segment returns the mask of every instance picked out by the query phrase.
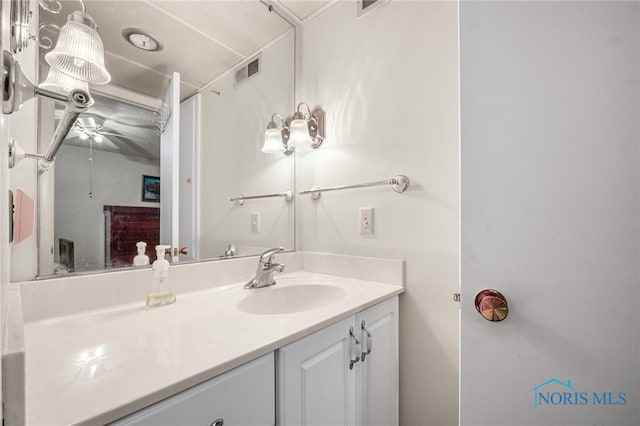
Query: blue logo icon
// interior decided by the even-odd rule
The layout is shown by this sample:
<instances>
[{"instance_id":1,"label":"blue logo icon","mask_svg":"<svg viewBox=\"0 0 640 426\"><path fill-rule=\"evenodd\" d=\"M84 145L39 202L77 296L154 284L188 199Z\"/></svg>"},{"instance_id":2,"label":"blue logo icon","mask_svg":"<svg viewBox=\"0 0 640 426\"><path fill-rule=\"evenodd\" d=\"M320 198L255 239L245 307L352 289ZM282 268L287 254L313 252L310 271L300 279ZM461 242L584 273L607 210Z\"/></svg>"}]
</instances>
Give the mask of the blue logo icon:
<instances>
[{"instance_id":1,"label":"blue logo icon","mask_svg":"<svg viewBox=\"0 0 640 426\"><path fill-rule=\"evenodd\" d=\"M571 378L564 382L556 378L552 378L530 389L529 392L533 392L534 398L534 407L537 408L545 406L621 406L627 404L627 397L626 392L614 392L610 391L590 392L580 391L573 386Z\"/></svg>"}]
</instances>

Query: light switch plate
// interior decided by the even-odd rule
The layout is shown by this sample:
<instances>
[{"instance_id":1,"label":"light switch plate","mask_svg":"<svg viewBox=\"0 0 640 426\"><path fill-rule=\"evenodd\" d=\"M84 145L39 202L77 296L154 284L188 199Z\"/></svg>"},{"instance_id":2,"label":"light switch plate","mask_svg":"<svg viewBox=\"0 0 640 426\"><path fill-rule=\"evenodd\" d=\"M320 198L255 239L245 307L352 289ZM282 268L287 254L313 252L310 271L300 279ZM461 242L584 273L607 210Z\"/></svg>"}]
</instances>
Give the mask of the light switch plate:
<instances>
[{"instance_id":1,"label":"light switch plate","mask_svg":"<svg viewBox=\"0 0 640 426\"><path fill-rule=\"evenodd\" d=\"M374 224L373 220L374 208L372 207L361 207L360 210L360 235L374 235Z\"/></svg>"},{"instance_id":2,"label":"light switch plate","mask_svg":"<svg viewBox=\"0 0 640 426\"><path fill-rule=\"evenodd\" d=\"M251 222L251 231L254 232L260 232L260 213L258 212L252 212L250 216Z\"/></svg>"}]
</instances>

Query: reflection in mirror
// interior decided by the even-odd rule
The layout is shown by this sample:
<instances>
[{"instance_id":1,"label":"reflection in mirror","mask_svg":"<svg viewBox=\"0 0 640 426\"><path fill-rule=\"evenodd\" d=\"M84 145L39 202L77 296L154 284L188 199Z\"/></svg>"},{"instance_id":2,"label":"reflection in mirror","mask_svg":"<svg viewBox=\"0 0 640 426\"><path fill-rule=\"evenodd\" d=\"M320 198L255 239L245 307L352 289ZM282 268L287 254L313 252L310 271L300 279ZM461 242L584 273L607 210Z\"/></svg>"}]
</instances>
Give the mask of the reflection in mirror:
<instances>
[{"instance_id":1,"label":"reflection in mirror","mask_svg":"<svg viewBox=\"0 0 640 426\"><path fill-rule=\"evenodd\" d=\"M294 249L294 203L285 197L249 199L241 206L227 199L242 194L248 197L294 190L294 156L261 153L265 127L274 112L286 114L294 109L294 28L260 1L87 1L87 10L98 23L105 46L105 63L113 78L109 85L89 87L96 104L83 115L59 151L53 171L39 175L39 276L132 266L137 241L145 240L151 263L155 257L153 246L165 238L159 234L159 220L177 224L168 243L176 249L186 247L185 254L175 254L173 260L198 260L253 255L276 245ZM57 39L56 26L62 26L67 15L80 7L78 1L62 1L62 11L57 15L40 9L41 36ZM179 144L172 154L161 148L158 124L162 116L179 129ZM40 110L39 137L41 145L47 141L60 110L43 100ZM166 94L173 72L180 72L179 109L166 111ZM168 185L164 172L165 162L173 165L177 182ZM156 201L159 176L163 198L173 201L173 209L164 209L164 204ZM40 60L40 82L47 76L48 66ZM145 41L141 44L159 49L146 51L127 41ZM48 51L41 46L40 57Z\"/></svg>"},{"instance_id":2,"label":"reflection in mirror","mask_svg":"<svg viewBox=\"0 0 640 426\"><path fill-rule=\"evenodd\" d=\"M153 111L93 93L95 103L87 113L82 114L65 140L56 160L54 240L58 243L53 247L57 252L56 272L79 272L107 268L131 266L131 252L138 241L146 241L150 248L159 243L159 189L157 180L160 175L160 138L153 123L154 116ZM56 119L63 111L62 106L55 108ZM151 249L148 256L155 258L155 253Z\"/></svg>"},{"instance_id":3,"label":"reflection in mirror","mask_svg":"<svg viewBox=\"0 0 640 426\"><path fill-rule=\"evenodd\" d=\"M227 200L239 195L256 196L293 190L293 155L267 154L261 151L268 119L274 112L291 110L293 95L293 58L291 54L294 34L290 33L265 48L249 65L257 62L257 73L245 78L245 70L230 72L215 81L212 85L216 92L209 91L203 95L203 99L202 152L202 159L219 159L202 166L203 195L201 199L202 222L201 227L201 258L210 258L223 255L227 246L234 245L238 256L260 253L270 248L281 246L293 249L293 230L294 216L293 202L283 197L261 198L246 200L243 205Z\"/></svg>"}]
</instances>

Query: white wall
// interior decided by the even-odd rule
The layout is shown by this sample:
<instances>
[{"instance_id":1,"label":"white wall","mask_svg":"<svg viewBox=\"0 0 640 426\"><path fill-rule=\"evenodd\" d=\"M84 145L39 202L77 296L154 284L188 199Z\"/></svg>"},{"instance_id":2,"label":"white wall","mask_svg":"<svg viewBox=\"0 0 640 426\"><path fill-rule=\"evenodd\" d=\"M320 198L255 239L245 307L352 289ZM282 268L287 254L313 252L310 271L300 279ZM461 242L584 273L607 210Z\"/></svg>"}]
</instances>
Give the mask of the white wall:
<instances>
[{"instance_id":1,"label":"white wall","mask_svg":"<svg viewBox=\"0 0 640 426\"><path fill-rule=\"evenodd\" d=\"M637 2L462 2L461 6L462 244L461 425L640 425L640 335L639 273L640 173L640 8ZM587 404L575 406L534 405L532 388L552 378L572 381L575 392L586 392ZM473 297L482 288L497 288L510 300L510 316L501 324L488 323L475 312ZM612 402L620 402L617 392L627 392L627 405L593 405L592 392L613 392ZM566 392L563 386L553 385L543 390Z\"/></svg>"},{"instance_id":2,"label":"white wall","mask_svg":"<svg viewBox=\"0 0 640 426\"><path fill-rule=\"evenodd\" d=\"M159 162L154 163L145 158L135 157L128 158L120 154L93 149L93 197L89 199L89 149L66 144L62 146L56 158L55 173L55 242L56 260L58 256L58 238L66 238L74 241L76 271L104 269L104 258L105 232L103 207L107 205L154 207L159 209L159 203L141 202L142 184L142 175L159 176ZM137 249L132 246L132 254Z\"/></svg>"},{"instance_id":3,"label":"white wall","mask_svg":"<svg viewBox=\"0 0 640 426\"><path fill-rule=\"evenodd\" d=\"M318 186L349 184L386 179L404 173L412 180L408 192L398 194L385 187L326 193L316 203L307 196L298 198L298 230L302 250L371 256L400 258L406 261L406 292L401 298L400 315L400 391L401 425L457 425L458 401L458 304L452 301L452 294L458 291L458 169L457 9L456 2L418 2L393 0L360 19L356 18L356 2L339 2L305 24L303 32L301 81L297 100L321 106L327 111L327 139L319 149L297 157L297 188L302 189ZM374 207L375 236L360 236L358 222L360 207Z\"/></svg>"},{"instance_id":4,"label":"white wall","mask_svg":"<svg viewBox=\"0 0 640 426\"><path fill-rule=\"evenodd\" d=\"M293 113L294 43L294 33L292 32L262 52L262 73L233 88L234 73L230 72L215 82L209 89L221 92L220 96L207 90L202 93L201 192L201 259L212 258L222 255L227 244L233 243L239 247L255 247L250 253L260 252L263 248L282 246L292 249L294 244L294 204L285 202L283 198L276 198L246 201L244 206L237 206L227 200L229 196L274 193L293 189L293 157L280 154L266 154L261 151L265 131L272 114L276 112L286 116ZM250 215L253 211L261 213L261 231L256 233L251 231Z\"/></svg>"}]
</instances>

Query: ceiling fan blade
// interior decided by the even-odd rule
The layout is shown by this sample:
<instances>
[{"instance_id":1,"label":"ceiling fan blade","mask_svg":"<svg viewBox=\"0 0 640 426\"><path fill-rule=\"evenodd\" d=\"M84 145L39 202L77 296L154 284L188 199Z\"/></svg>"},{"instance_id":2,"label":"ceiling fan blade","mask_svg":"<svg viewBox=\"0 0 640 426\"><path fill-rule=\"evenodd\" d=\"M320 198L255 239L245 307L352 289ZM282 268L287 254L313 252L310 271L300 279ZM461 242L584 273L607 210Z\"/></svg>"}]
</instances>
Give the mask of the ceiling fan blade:
<instances>
[{"instance_id":1,"label":"ceiling fan blade","mask_svg":"<svg viewBox=\"0 0 640 426\"><path fill-rule=\"evenodd\" d=\"M99 131L98 133L102 135L114 136L123 139L136 140L141 141L145 141L145 139L139 137L122 134L115 133L109 132Z\"/></svg>"},{"instance_id":2,"label":"ceiling fan blade","mask_svg":"<svg viewBox=\"0 0 640 426\"><path fill-rule=\"evenodd\" d=\"M157 127L155 124L151 122L138 122L134 124L133 124L129 122L119 121L115 119L111 118L106 118L104 123L109 122L116 123L117 125L137 128L153 130Z\"/></svg>"}]
</instances>

